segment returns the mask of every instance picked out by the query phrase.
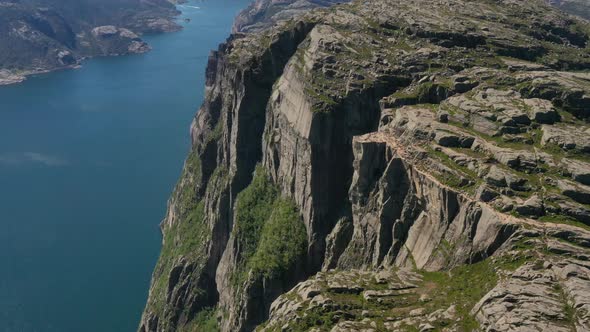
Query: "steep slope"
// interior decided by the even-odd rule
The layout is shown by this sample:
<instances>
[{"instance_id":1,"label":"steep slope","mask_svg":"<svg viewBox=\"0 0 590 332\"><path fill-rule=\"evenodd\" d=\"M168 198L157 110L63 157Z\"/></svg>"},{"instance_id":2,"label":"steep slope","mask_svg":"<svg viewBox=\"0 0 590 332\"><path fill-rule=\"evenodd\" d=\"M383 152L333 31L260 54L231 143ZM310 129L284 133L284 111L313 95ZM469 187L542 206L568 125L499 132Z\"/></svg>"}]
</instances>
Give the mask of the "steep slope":
<instances>
[{"instance_id":1,"label":"steep slope","mask_svg":"<svg viewBox=\"0 0 590 332\"><path fill-rule=\"evenodd\" d=\"M91 56L114 55L146 52L150 47L137 35L143 33L160 32L177 30L179 26L171 20L177 13L174 6L166 0L144 1L138 0L108 1L88 0L79 1L69 0L13 0L0 2L0 85L22 81L29 74L76 66L83 58Z\"/></svg>"},{"instance_id":2,"label":"steep slope","mask_svg":"<svg viewBox=\"0 0 590 332\"><path fill-rule=\"evenodd\" d=\"M140 331L208 330L218 325L222 331L287 331L428 330L432 329L513 331L520 330L583 331L590 328L590 230L589 143L590 76L581 70L590 68L590 24L560 13L540 0L440 0L369 0L323 9L279 23L259 33L234 35L211 56L207 72L206 98L191 127L192 148L161 226L164 236L162 253L155 270Z\"/></svg>"}]
</instances>

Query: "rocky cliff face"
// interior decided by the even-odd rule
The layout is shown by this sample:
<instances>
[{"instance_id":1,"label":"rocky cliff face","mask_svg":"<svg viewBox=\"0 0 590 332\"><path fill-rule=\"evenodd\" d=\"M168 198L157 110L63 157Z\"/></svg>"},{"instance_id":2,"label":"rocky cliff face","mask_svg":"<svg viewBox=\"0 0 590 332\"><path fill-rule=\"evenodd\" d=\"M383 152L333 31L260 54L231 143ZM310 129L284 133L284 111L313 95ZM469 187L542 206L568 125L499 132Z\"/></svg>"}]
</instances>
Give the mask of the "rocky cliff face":
<instances>
[{"instance_id":1,"label":"rocky cliff face","mask_svg":"<svg viewBox=\"0 0 590 332\"><path fill-rule=\"evenodd\" d=\"M140 331L359 331L438 330L457 331L585 331L590 329L590 181L589 141L590 77L583 70L590 67L590 24L558 12L540 1L370 0L320 9L278 23L256 34L235 34L209 58L206 98L191 127L192 148L161 225L164 236L162 253L155 270Z\"/></svg>"},{"instance_id":2,"label":"rocky cliff face","mask_svg":"<svg viewBox=\"0 0 590 332\"><path fill-rule=\"evenodd\" d=\"M171 20L178 13L173 5L166 0L147 1L131 0L109 0L105 1L91 0L76 1L72 0L11 0L0 2L0 85L14 83L24 80L26 75L75 66L85 57L141 53L149 50L149 46L139 37L140 33L174 31L181 28Z\"/></svg>"}]
</instances>

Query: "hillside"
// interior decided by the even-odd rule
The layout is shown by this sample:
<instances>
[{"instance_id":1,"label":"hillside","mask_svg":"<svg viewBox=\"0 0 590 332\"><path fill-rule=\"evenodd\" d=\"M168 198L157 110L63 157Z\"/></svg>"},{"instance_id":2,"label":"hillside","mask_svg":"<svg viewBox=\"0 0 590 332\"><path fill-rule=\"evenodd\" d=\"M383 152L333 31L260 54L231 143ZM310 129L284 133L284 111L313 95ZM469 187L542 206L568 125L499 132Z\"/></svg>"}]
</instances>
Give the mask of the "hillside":
<instances>
[{"instance_id":1,"label":"hillside","mask_svg":"<svg viewBox=\"0 0 590 332\"><path fill-rule=\"evenodd\" d=\"M143 1L139 0L12 0L0 2L0 85L22 81L27 74L36 73L75 66L85 57L139 53L149 50L149 46L138 35L145 33L164 32L177 30L179 26L171 20L177 13L174 5L166 0Z\"/></svg>"},{"instance_id":2,"label":"hillside","mask_svg":"<svg viewBox=\"0 0 590 332\"><path fill-rule=\"evenodd\" d=\"M590 23L562 13L541 0L364 0L323 8L271 24L270 28L232 35L208 60L206 98L191 126L192 147L162 223L163 245L139 331L590 331L590 46Z\"/></svg>"},{"instance_id":3,"label":"hillside","mask_svg":"<svg viewBox=\"0 0 590 332\"><path fill-rule=\"evenodd\" d=\"M568 13L582 17L586 19L590 19L590 3L586 0L547 0L550 4Z\"/></svg>"}]
</instances>

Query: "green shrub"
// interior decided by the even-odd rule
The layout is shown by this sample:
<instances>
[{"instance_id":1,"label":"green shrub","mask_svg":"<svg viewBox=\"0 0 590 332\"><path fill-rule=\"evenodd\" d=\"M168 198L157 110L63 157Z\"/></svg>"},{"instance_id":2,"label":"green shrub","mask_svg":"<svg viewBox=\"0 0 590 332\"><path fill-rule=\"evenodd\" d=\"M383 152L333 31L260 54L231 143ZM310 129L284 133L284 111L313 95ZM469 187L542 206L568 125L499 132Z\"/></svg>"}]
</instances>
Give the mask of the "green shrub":
<instances>
[{"instance_id":1,"label":"green shrub","mask_svg":"<svg viewBox=\"0 0 590 332\"><path fill-rule=\"evenodd\" d=\"M260 241L257 249L249 265L256 275L261 274L267 277L276 276L284 272L288 268L293 265L296 261L306 250L306 231L300 217L298 209L290 200L282 199L278 199L273 205L272 213L270 217L263 227Z\"/></svg>"},{"instance_id":2,"label":"green shrub","mask_svg":"<svg viewBox=\"0 0 590 332\"><path fill-rule=\"evenodd\" d=\"M249 272L253 271L256 277L276 277L288 270L305 251L307 245L306 232L296 205L290 200L280 197L278 188L271 181L260 165L256 169L252 183L237 196L234 232L234 236L241 251L240 261L236 271L232 277L234 286L241 287L245 281Z\"/></svg>"},{"instance_id":3,"label":"green shrub","mask_svg":"<svg viewBox=\"0 0 590 332\"><path fill-rule=\"evenodd\" d=\"M262 228L265 222L269 217L271 213L271 208L278 195L277 189L273 186L261 167L257 167L251 184L237 196L234 233L241 249L242 259L247 260L253 255L258 245Z\"/></svg>"},{"instance_id":4,"label":"green shrub","mask_svg":"<svg viewBox=\"0 0 590 332\"><path fill-rule=\"evenodd\" d=\"M202 310L197 314L192 323L190 327L187 331L213 332L217 332L221 330L220 329L217 319L217 310L214 308L207 308Z\"/></svg>"}]
</instances>

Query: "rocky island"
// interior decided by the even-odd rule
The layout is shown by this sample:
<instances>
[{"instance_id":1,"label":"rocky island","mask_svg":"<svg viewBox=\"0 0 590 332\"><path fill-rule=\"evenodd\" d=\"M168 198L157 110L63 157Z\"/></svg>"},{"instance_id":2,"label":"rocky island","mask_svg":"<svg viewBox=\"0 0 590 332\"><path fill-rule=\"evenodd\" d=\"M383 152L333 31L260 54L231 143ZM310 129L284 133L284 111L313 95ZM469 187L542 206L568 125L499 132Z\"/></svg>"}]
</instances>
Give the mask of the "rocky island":
<instances>
[{"instance_id":1,"label":"rocky island","mask_svg":"<svg viewBox=\"0 0 590 332\"><path fill-rule=\"evenodd\" d=\"M140 34L175 31L181 27L172 20L178 13L173 4L166 0L143 1L139 0L1 0L0 5L0 85L21 82L27 75L78 66L81 60L87 57L141 53L149 50L149 46L140 38Z\"/></svg>"},{"instance_id":2,"label":"rocky island","mask_svg":"<svg viewBox=\"0 0 590 332\"><path fill-rule=\"evenodd\" d=\"M205 100L191 126L192 147L162 223L163 247L155 270L139 331L590 331L590 22L558 10L566 1L549 3L539 0L358 0L267 21L254 33L241 32L239 23L235 32L208 60ZM255 13L269 2L259 0L236 22L249 22L255 17L273 17L271 12ZM287 8L294 1L282 1Z\"/></svg>"}]
</instances>

